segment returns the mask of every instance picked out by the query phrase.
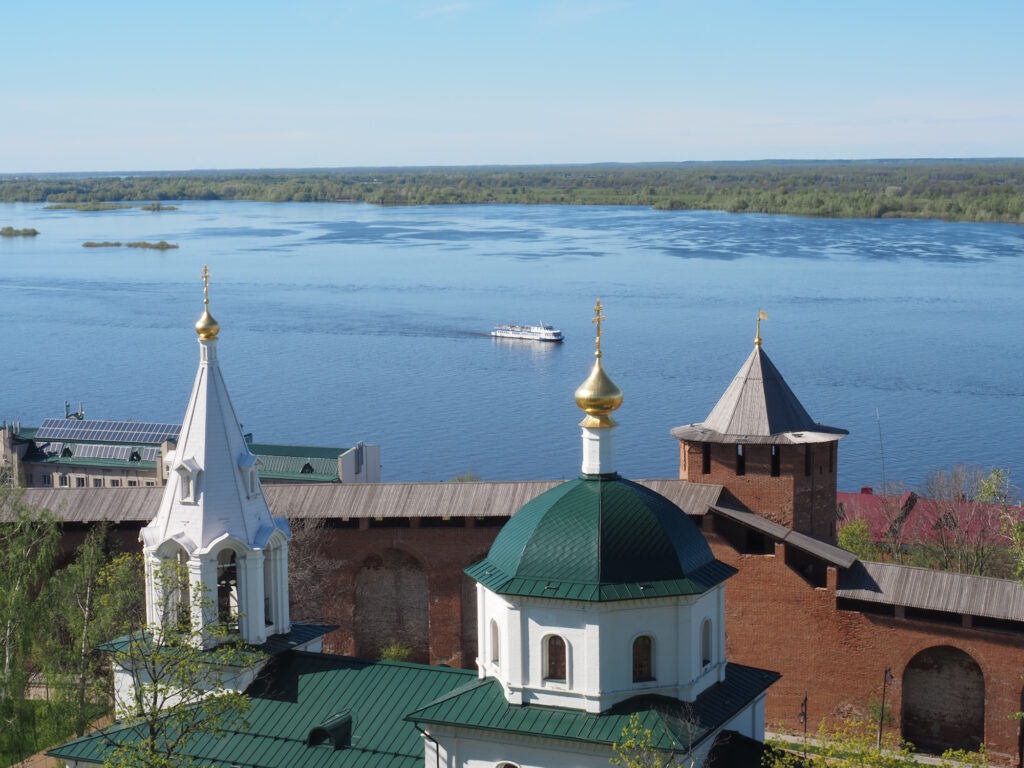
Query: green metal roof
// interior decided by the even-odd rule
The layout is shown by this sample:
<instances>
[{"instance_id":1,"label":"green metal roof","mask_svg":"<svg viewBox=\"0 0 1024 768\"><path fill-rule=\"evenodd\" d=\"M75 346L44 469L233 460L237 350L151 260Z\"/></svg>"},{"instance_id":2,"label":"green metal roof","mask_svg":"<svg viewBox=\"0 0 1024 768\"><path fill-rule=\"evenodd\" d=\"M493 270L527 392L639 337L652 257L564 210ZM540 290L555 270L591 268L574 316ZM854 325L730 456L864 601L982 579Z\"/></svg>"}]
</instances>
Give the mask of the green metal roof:
<instances>
[{"instance_id":1,"label":"green metal roof","mask_svg":"<svg viewBox=\"0 0 1024 768\"><path fill-rule=\"evenodd\" d=\"M641 485L614 475L581 477L554 487L523 506L503 527L484 560L465 569L466 573L496 593L590 601L614 601L702 593L737 572L714 558L704 536L683 511L665 497Z\"/></svg>"},{"instance_id":2,"label":"green metal roof","mask_svg":"<svg viewBox=\"0 0 1024 768\"><path fill-rule=\"evenodd\" d=\"M261 660L264 654L272 656L291 650L310 641L327 634L338 627L334 625L328 625L310 622L294 622L288 633L271 635L264 644L244 646L253 654L244 657L251 663ZM97 650L108 653L122 653L130 650L131 635L125 634L97 645ZM150 636L144 631L136 635L144 640Z\"/></svg>"},{"instance_id":3,"label":"green metal roof","mask_svg":"<svg viewBox=\"0 0 1024 768\"><path fill-rule=\"evenodd\" d=\"M190 741L184 751L199 765L236 765L245 768L422 768L425 750L420 732L404 716L476 677L473 671L395 662L373 662L345 657L293 652L278 657L248 690L251 706L245 717L220 736L201 736ZM109 741L131 736L115 725L110 738L93 733L48 752L56 758L102 763ZM339 749L328 743L309 745L311 731L333 723L344 712L352 716L351 744Z\"/></svg>"},{"instance_id":4,"label":"green metal roof","mask_svg":"<svg viewBox=\"0 0 1024 768\"><path fill-rule=\"evenodd\" d=\"M488 731L610 745L619 741L632 713L638 714L643 727L652 731L652 747L664 750L687 750L714 733L781 677L775 672L729 663L724 681L705 690L692 704L661 696L640 696L629 699L600 714L554 707L533 705L513 706L505 699L500 682L492 678L470 682L408 715L407 719L422 725L436 724Z\"/></svg>"},{"instance_id":5,"label":"green metal roof","mask_svg":"<svg viewBox=\"0 0 1024 768\"><path fill-rule=\"evenodd\" d=\"M251 453L257 456L260 462L259 474L262 478L303 482L339 482L338 457L348 449L336 448L253 443L248 446Z\"/></svg>"}]
</instances>

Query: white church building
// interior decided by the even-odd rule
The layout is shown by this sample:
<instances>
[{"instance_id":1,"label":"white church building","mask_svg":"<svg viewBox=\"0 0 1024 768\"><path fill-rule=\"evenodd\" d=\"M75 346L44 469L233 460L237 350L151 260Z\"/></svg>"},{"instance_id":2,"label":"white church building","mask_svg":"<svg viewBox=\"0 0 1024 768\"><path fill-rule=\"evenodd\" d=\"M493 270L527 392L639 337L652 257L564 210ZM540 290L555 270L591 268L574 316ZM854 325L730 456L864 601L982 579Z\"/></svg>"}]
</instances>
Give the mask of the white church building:
<instances>
[{"instance_id":1,"label":"white church building","mask_svg":"<svg viewBox=\"0 0 1024 768\"><path fill-rule=\"evenodd\" d=\"M261 490L258 463L248 449L217 361L219 326L210 313L207 299L198 324L200 363L158 514L142 531L148 627L158 633L165 621L182 621L175 608L190 604L185 595L169 595L159 582L164 562L185 567L189 593L210 595L205 605L192 600L188 618L204 644L213 647L219 636L204 629L217 625L261 653L259 663L237 673L232 686L248 691L251 705L246 717L217 737L194 738L182 750L197 764L224 764L241 768L386 766L393 768L547 768L606 766L632 717L651 732L651 745L688 767L724 757L737 745L755 745L764 738L764 698L777 673L728 663L725 652L725 582L735 570L716 560L698 527L668 499L616 474L612 419L623 397L602 367L600 302L596 308L597 337L594 367L575 395L582 412L582 475L553 488L522 507L498 534L486 558L465 570L477 583L479 656L475 671L319 654L326 626L290 623L288 607L288 525L272 516ZM49 752L74 767L103 763L112 739L92 733ZM120 670L119 697L135 679L128 670Z\"/></svg>"}]
</instances>

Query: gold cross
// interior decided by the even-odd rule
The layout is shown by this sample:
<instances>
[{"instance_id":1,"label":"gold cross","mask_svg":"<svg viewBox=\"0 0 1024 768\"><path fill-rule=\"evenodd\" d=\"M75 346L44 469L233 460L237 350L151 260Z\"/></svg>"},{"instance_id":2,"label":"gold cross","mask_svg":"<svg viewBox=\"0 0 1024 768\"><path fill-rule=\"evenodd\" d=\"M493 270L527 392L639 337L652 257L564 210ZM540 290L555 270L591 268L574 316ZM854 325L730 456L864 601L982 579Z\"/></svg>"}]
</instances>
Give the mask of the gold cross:
<instances>
[{"instance_id":1,"label":"gold cross","mask_svg":"<svg viewBox=\"0 0 1024 768\"><path fill-rule=\"evenodd\" d=\"M597 329L597 334L595 343L596 347L596 356L601 357L601 323L607 319L602 313L603 308L598 297L595 307L595 317L590 321L596 325Z\"/></svg>"},{"instance_id":2,"label":"gold cross","mask_svg":"<svg viewBox=\"0 0 1024 768\"><path fill-rule=\"evenodd\" d=\"M207 265L204 264L203 271L201 275L204 285L204 304L208 306L209 301L208 296L209 279L210 275Z\"/></svg>"}]
</instances>

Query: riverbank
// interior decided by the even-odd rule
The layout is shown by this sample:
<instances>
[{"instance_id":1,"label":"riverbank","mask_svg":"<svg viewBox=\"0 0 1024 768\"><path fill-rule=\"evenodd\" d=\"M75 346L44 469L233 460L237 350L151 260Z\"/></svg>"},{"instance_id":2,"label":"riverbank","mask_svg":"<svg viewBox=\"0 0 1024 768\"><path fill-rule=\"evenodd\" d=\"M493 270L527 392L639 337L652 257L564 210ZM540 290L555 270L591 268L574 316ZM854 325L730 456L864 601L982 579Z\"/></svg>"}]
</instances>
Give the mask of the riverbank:
<instances>
[{"instance_id":1,"label":"riverbank","mask_svg":"<svg viewBox=\"0 0 1024 768\"><path fill-rule=\"evenodd\" d=\"M138 175L14 176L0 177L0 202L40 202L82 210L103 210L95 207L144 201L191 200L241 200L257 202L359 202L383 205L539 204L644 206L665 210L717 210L837 218L904 218L1024 224L1024 159L995 160L773 161L769 162L615 164L606 165L261 171L216 171Z\"/></svg>"}]
</instances>

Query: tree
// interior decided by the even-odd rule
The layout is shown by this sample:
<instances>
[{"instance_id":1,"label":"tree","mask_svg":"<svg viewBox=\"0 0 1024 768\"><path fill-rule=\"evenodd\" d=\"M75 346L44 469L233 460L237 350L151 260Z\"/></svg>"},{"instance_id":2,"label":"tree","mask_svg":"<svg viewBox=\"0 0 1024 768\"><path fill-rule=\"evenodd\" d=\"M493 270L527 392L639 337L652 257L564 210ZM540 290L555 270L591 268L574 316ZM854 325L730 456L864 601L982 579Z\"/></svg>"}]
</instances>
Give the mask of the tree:
<instances>
[{"instance_id":1,"label":"tree","mask_svg":"<svg viewBox=\"0 0 1024 768\"><path fill-rule=\"evenodd\" d=\"M905 546L908 533L907 528L911 513L919 500L915 493L906 491L902 484L890 482L882 496L882 510L886 525L883 542L884 551L895 563L903 564Z\"/></svg>"},{"instance_id":2,"label":"tree","mask_svg":"<svg viewBox=\"0 0 1024 768\"><path fill-rule=\"evenodd\" d=\"M103 732L110 751L104 765L113 768L168 768L192 764L186 753L189 742L202 734L221 734L227 726L243 722L250 703L242 690L249 680L245 673L263 660L262 654L232 638L226 625L217 623L204 629L194 627L190 617L198 613L208 616L216 615L212 601L206 594L190 594L187 569L176 562L162 563L157 578L163 595L161 628L142 626L134 620L140 614L132 609L121 627L127 633L106 645L115 667L115 715L120 722ZM141 558L137 555L123 555L104 568L100 578L105 609L143 599L137 586L141 577ZM212 638L217 645L204 650L203 642Z\"/></svg>"},{"instance_id":3,"label":"tree","mask_svg":"<svg viewBox=\"0 0 1024 768\"><path fill-rule=\"evenodd\" d=\"M38 599L39 591L50 572L56 554L59 531L54 515L33 509L23 503L20 490L0 485L0 733L13 737L5 740L8 747L23 755L26 747L34 743L34 711L25 700L25 694L33 669L31 658L33 631L39 619L41 603Z\"/></svg>"},{"instance_id":4,"label":"tree","mask_svg":"<svg viewBox=\"0 0 1024 768\"><path fill-rule=\"evenodd\" d=\"M92 529L78 548L71 563L52 575L42 596L46 619L40 623L38 644L43 656L43 673L52 692L51 702L61 713L62 719L69 723L76 735L84 733L98 702L110 707L106 659L97 649L101 642L110 639L129 612L136 611L131 620L139 623L144 606L139 605L137 596L143 594L143 584L137 581L134 593L123 590L115 595L102 595L101 579L108 565L107 542L108 529L105 523Z\"/></svg>"},{"instance_id":5,"label":"tree","mask_svg":"<svg viewBox=\"0 0 1024 768\"><path fill-rule=\"evenodd\" d=\"M677 757L674 750L664 750L656 748L652 730L643 725L637 713L632 713L627 724L623 728L619 741L613 744L613 755L610 759L611 764L628 768L667 768L680 765L693 765L692 750L687 750L686 762L679 762L685 758Z\"/></svg>"},{"instance_id":6,"label":"tree","mask_svg":"<svg viewBox=\"0 0 1024 768\"><path fill-rule=\"evenodd\" d=\"M0 486L0 597L0 701L0 707L22 697L28 682L32 632L41 607L37 597L40 587L49 575L56 554L59 532L55 517L49 512L32 509L23 503L21 493L15 489Z\"/></svg>"},{"instance_id":7,"label":"tree","mask_svg":"<svg viewBox=\"0 0 1024 768\"><path fill-rule=\"evenodd\" d=\"M991 574L999 553L1004 544L1002 539L1005 511L1010 495L1009 477L1006 469L992 469L987 472L977 467L958 465L949 470L938 470L931 473L926 480L924 493L934 507L929 512L928 523L932 530L933 547L940 569L983 576Z\"/></svg>"},{"instance_id":8,"label":"tree","mask_svg":"<svg viewBox=\"0 0 1024 768\"><path fill-rule=\"evenodd\" d=\"M838 540L839 546L856 555L859 559L871 561L878 559L878 549L872 537L868 521L864 519L855 519L848 522L838 530Z\"/></svg>"},{"instance_id":9,"label":"tree","mask_svg":"<svg viewBox=\"0 0 1024 768\"><path fill-rule=\"evenodd\" d=\"M910 744L892 732L884 734L880 750L877 743L877 722L853 718L830 725L822 720L815 741L813 752L805 756L792 749L792 745L778 738L767 741L762 761L763 768L906 768L927 764L918 760ZM953 768L958 765L985 768L989 765L984 746L977 753L961 750L946 750L939 763L940 768Z\"/></svg>"},{"instance_id":10,"label":"tree","mask_svg":"<svg viewBox=\"0 0 1024 768\"><path fill-rule=\"evenodd\" d=\"M322 518L294 517L286 514L292 536L288 549L289 610L292 620L323 621L323 610L324 580L330 564L323 547L328 528L327 521Z\"/></svg>"}]
</instances>

